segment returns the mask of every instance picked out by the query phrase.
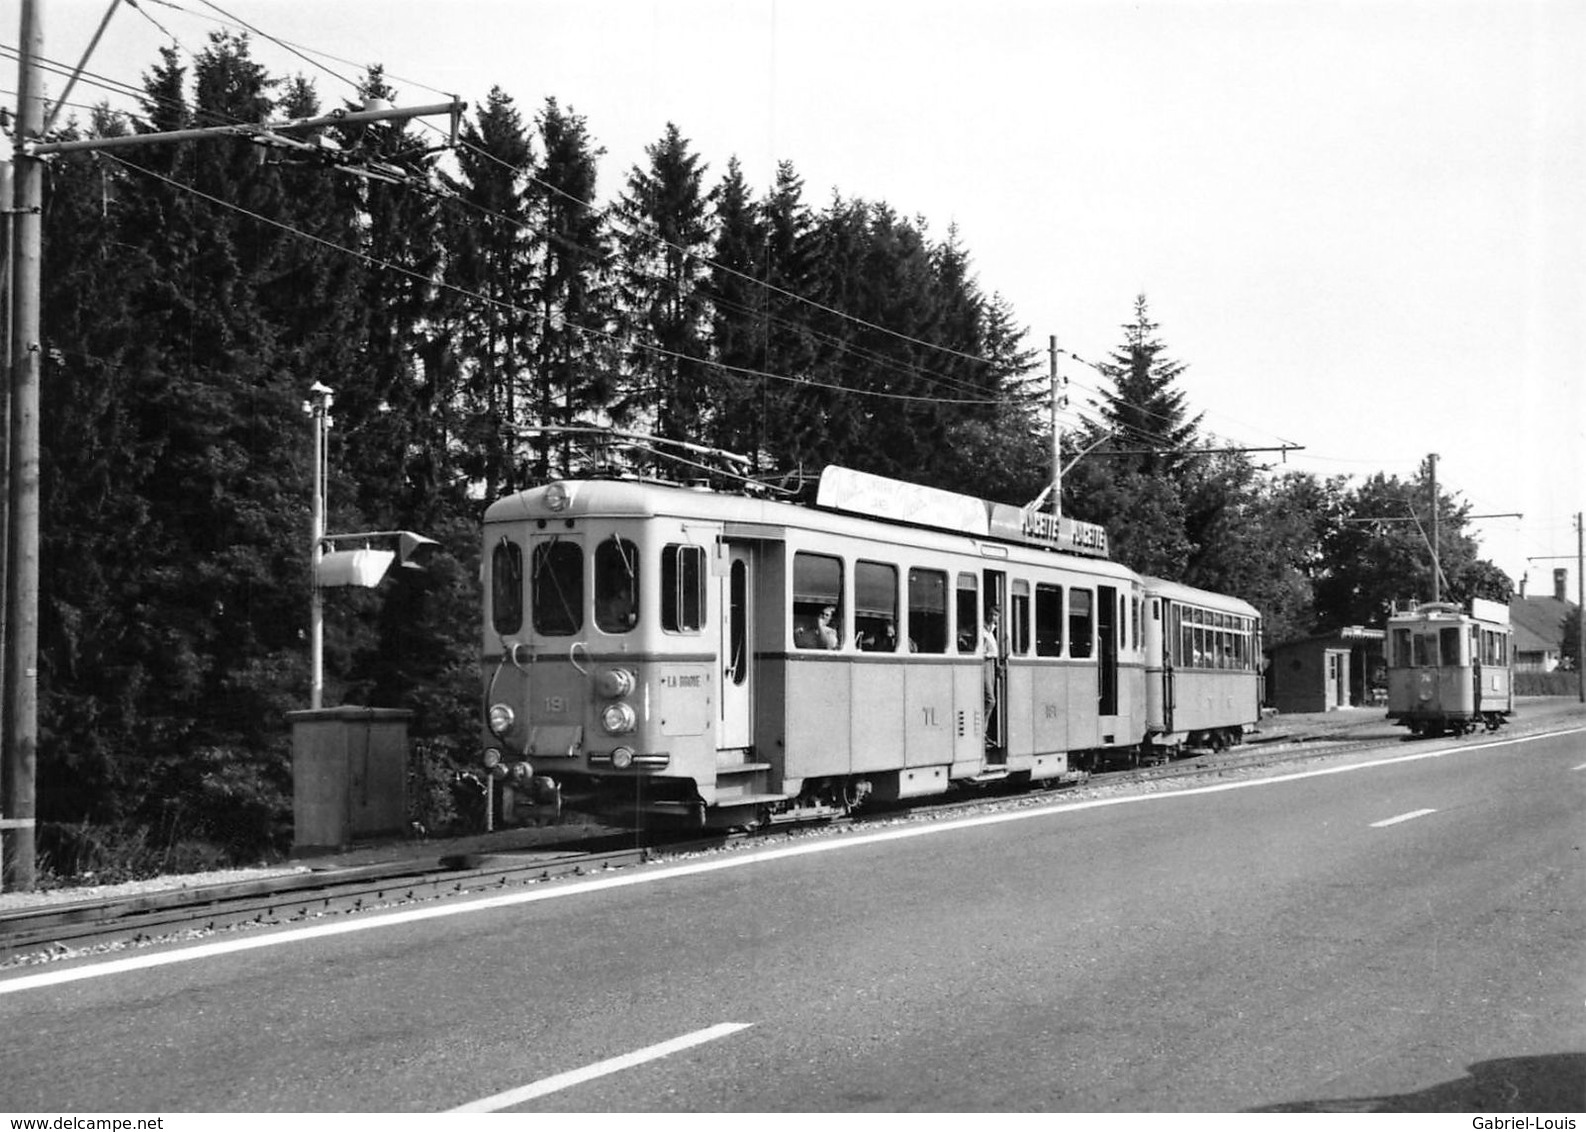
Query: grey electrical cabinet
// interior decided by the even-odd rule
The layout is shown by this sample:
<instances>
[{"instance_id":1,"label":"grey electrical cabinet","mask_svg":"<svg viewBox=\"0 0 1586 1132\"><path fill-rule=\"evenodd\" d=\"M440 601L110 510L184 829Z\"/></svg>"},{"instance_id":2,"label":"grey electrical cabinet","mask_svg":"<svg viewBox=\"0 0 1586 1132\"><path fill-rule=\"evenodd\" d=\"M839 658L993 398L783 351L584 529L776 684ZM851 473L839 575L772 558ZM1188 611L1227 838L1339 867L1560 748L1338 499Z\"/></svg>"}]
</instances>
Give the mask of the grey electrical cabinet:
<instances>
[{"instance_id":1,"label":"grey electrical cabinet","mask_svg":"<svg viewBox=\"0 0 1586 1132\"><path fill-rule=\"evenodd\" d=\"M341 848L357 840L404 833L406 826L406 775L410 710L348 706L286 713L293 733L294 852L300 854Z\"/></svg>"}]
</instances>

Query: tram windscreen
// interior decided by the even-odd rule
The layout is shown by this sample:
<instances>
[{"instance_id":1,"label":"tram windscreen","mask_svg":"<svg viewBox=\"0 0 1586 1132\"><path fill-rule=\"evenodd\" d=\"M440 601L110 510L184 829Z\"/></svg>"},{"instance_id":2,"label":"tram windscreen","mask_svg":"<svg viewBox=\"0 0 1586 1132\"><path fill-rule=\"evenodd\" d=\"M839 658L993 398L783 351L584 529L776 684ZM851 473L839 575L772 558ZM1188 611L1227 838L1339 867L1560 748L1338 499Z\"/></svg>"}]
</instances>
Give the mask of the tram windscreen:
<instances>
[{"instance_id":1,"label":"tram windscreen","mask_svg":"<svg viewBox=\"0 0 1586 1132\"><path fill-rule=\"evenodd\" d=\"M629 632L637 623L639 614L639 554L637 544L613 535L597 545L594 557L595 591L595 619L598 628L607 633L618 634Z\"/></svg>"},{"instance_id":2,"label":"tram windscreen","mask_svg":"<svg viewBox=\"0 0 1586 1132\"><path fill-rule=\"evenodd\" d=\"M567 636L578 632L582 627L583 593L583 556L580 544L557 537L535 544L532 562L532 601L534 629L537 633L549 636Z\"/></svg>"}]
</instances>

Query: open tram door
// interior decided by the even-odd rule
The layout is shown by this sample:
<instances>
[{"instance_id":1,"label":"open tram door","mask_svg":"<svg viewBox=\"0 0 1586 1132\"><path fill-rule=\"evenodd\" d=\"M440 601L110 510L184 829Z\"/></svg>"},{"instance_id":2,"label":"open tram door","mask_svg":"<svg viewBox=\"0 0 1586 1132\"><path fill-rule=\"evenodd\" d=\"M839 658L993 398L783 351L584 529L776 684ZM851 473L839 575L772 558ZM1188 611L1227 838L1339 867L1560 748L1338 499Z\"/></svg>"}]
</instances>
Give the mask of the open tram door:
<instances>
[{"instance_id":1,"label":"open tram door","mask_svg":"<svg viewBox=\"0 0 1586 1132\"><path fill-rule=\"evenodd\" d=\"M719 679L720 694L716 744L718 751L749 752L753 745L753 670L754 658L751 616L754 553L752 547L746 543L724 541L719 548L721 568L718 577L720 606Z\"/></svg>"},{"instance_id":2,"label":"open tram door","mask_svg":"<svg viewBox=\"0 0 1586 1132\"><path fill-rule=\"evenodd\" d=\"M1097 592L1096 622L1099 651L1098 666L1098 715L1104 718L1117 716L1119 712L1118 680L1119 672L1119 638L1122 620L1119 606L1117 586L1099 586Z\"/></svg>"}]
</instances>

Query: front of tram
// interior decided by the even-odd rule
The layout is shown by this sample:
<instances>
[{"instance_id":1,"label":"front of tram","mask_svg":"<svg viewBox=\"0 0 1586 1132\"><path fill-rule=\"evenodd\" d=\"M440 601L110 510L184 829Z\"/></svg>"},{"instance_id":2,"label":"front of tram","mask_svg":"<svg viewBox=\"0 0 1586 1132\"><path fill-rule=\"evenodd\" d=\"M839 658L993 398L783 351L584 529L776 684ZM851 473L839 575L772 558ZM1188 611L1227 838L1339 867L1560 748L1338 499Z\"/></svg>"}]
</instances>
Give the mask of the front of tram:
<instances>
[{"instance_id":1,"label":"front of tram","mask_svg":"<svg viewBox=\"0 0 1586 1132\"><path fill-rule=\"evenodd\" d=\"M481 658L484 695L483 761L499 789L502 824L542 821L566 807L593 812L645 812L675 797L680 808L693 794L693 782L675 778L674 752L652 725L651 668L668 650L653 616L654 594L665 583L658 556L646 552L654 520L643 488L601 481L558 481L499 500L486 511L482 565L486 604Z\"/></svg>"}]
</instances>

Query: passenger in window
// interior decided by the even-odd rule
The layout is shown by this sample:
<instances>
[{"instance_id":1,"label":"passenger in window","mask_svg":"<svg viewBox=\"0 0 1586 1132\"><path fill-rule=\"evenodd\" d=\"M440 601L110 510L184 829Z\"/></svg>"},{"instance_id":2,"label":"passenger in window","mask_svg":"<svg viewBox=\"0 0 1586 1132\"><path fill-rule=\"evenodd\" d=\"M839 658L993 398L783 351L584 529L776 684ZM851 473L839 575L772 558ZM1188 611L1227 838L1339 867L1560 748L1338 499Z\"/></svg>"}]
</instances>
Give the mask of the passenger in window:
<instances>
[{"instance_id":1,"label":"passenger in window","mask_svg":"<svg viewBox=\"0 0 1586 1132\"><path fill-rule=\"evenodd\" d=\"M819 616L816 629L818 643L820 647L834 650L840 647L840 634L834 623L837 611L835 606L828 606L823 608Z\"/></svg>"},{"instance_id":2,"label":"passenger in window","mask_svg":"<svg viewBox=\"0 0 1586 1132\"><path fill-rule=\"evenodd\" d=\"M884 619L880 627L868 633L858 635L859 648L864 651L876 651L895 652L897 648L897 637L895 623L889 618Z\"/></svg>"}]
</instances>

